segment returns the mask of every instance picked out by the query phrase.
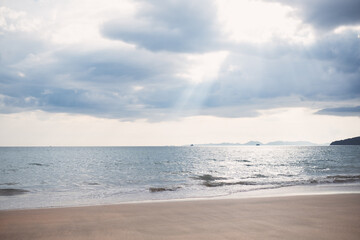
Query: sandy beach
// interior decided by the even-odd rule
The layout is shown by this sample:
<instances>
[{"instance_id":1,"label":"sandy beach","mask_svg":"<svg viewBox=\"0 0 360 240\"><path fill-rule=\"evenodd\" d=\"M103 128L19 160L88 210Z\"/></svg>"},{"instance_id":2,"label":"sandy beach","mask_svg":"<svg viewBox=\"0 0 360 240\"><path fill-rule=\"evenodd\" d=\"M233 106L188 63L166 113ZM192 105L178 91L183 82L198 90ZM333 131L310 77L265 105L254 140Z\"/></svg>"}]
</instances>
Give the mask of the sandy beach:
<instances>
[{"instance_id":1,"label":"sandy beach","mask_svg":"<svg viewBox=\"0 0 360 240\"><path fill-rule=\"evenodd\" d=\"M96 239L247 239L360 239L360 194L337 194L335 195L322 195L233 199L140 203L97 206L44 209L0 211L0 239Z\"/></svg>"}]
</instances>

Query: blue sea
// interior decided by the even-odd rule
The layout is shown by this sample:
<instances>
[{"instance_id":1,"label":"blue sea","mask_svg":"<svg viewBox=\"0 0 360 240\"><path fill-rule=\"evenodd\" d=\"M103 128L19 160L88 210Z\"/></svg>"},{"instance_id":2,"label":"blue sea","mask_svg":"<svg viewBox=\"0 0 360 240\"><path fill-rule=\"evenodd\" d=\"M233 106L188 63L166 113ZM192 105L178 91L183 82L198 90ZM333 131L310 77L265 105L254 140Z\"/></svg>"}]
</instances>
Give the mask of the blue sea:
<instances>
[{"instance_id":1,"label":"blue sea","mask_svg":"<svg viewBox=\"0 0 360 240\"><path fill-rule=\"evenodd\" d=\"M113 204L126 202L235 196L239 196L271 189L286 189L296 186L310 187L335 186L339 189L344 188L360 189L360 146L243 146L199 147L192 147L0 147L0 209L55 207L102 204Z\"/></svg>"}]
</instances>

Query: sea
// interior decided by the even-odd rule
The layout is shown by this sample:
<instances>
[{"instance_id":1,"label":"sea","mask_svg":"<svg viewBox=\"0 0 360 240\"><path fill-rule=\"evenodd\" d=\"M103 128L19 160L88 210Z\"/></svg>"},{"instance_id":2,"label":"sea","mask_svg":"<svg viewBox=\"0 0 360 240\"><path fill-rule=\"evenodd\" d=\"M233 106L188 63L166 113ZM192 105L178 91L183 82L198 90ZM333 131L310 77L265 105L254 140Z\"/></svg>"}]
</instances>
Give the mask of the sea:
<instances>
[{"instance_id":1,"label":"sea","mask_svg":"<svg viewBox=\"0 0 360 240\"><path fill-rule=\"evenodd\" d=\"M113 204L133 202L231 197L240 197L272 190L283 191L287 189L324 188L360 192L360 146L185 146L181 147L0 147L0 209L20 209Z\"/></svg>"}]
</instances>

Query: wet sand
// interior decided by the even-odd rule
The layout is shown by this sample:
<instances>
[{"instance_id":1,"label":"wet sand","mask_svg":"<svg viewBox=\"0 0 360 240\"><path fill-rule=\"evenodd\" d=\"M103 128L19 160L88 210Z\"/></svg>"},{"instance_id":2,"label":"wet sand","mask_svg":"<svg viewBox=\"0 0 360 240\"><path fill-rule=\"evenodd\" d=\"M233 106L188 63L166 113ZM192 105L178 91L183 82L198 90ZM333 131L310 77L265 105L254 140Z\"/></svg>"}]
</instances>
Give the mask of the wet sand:
<instances>
[{"instance_id":1,"label":"wet sand","mask_svg":"<svg viewBox=\"0 0 360 240\"><path fill-rule=\"evenodd\" d=\"M132 240L145 239L207 239L293 239L360 239L360 194L337 194L333 195L322 195L236 199L141 203L100 206L24 210L16 210L0 211L0 240L14 239L128 239Z\"/></svg>"}]
</instances>

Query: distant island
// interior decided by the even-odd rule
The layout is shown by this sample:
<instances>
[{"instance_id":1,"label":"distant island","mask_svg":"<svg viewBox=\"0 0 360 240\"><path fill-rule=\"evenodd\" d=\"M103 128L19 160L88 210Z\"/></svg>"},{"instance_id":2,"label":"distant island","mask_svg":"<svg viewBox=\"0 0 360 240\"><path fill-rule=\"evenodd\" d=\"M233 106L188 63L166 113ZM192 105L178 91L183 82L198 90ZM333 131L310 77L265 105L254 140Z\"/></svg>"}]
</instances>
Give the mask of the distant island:
<instances>
[{"instance_id":1,"label":"distant island","mask_svg":"<svg viewBox=\"0 0 360 240\"><path fill-rule=\"evenodd\" d=\"M331 145L360 145L360 136L358 137L357 137L341 140L335 141L330 144Z\"/></svg>"}]
</instances>

